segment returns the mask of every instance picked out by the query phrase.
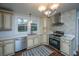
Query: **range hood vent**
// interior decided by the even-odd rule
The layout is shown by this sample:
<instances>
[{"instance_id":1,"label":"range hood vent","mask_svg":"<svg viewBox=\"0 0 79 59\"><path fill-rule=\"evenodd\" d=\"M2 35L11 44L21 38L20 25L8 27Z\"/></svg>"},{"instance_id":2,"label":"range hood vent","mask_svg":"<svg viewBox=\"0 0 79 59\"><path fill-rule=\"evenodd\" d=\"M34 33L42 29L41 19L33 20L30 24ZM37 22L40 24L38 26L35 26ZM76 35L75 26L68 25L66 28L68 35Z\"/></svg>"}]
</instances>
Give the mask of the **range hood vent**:
<instances>
[{"instance_id":1,"label":"range hood vent","mask_svg":"<svg viewBox=\"0 0 79 59\"><path fill-rule=\"evenodd\" d=\"M54 17L54 21L53 26L61 26L65 24L61 22L61 13L57 13L59 14L55 14Z\"/></svg>"}]
</instances>

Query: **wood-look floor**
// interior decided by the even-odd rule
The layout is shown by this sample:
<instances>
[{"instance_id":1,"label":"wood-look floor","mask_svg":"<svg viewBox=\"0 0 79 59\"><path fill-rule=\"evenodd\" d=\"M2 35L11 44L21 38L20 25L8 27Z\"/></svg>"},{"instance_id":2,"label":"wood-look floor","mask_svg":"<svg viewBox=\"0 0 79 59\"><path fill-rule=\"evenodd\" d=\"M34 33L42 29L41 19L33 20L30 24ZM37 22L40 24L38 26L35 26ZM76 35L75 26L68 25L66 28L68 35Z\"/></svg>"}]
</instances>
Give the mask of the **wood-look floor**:
<instances>
[{"instance_id":1,"label":"wood-look floor","mask_svg":"<svg viewBox=\"0 0 79 59\"><path fill-rule=\"evenodd\" d=\"M65 55L61 54L62 53L58 50L54 48L51 48L50 46L44 45L49 48L53 51L51 55L50 53L50 56L63 56ZM15 53L15 56L22 56L22 52L27 51L26 49L23 50Z\"/></svg>"}]
</instances>

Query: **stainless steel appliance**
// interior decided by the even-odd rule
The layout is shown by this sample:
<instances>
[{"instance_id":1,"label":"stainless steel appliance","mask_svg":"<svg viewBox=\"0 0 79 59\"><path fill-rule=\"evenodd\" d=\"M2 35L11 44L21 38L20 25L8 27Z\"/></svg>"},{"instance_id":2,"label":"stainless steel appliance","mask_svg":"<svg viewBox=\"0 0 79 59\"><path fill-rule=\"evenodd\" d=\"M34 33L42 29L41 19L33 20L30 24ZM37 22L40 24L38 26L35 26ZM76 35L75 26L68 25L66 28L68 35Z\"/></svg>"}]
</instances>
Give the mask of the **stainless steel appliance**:
<instances>
[{"instance_id":1,"label":"stainless steel appliance","mask_svg":"<svg viewBox=\"0 0 79 59\"><path fill-rule=\"evenodd\" d=\"M54 15L54 23L51 25L56 26L61 26L65 24L61 21L61 13L58 13Z\"/></svg>"},{"instance_id":2,"label":"stainless steel appliance","mask_svg":"<svg viewBox=\"0 0 79 59\"><path fill-rule=\"evenodd\" d=\"M60 50L60 37L64 35L64 32L60 31L55 31L54 33L49 35L49 44L59 50Z\"/></svg>"},{"instance_id":3,"label":"stainless steel appliance","mask_svg":"<svg viewBox=\"0 0 79 59\"><path fill-rule=\"evenodd\" d=\"M26 37L18 37L20 38L16 38L15 43L15 51L17 52L26 48Z\"/></svg>"}]
</instances>

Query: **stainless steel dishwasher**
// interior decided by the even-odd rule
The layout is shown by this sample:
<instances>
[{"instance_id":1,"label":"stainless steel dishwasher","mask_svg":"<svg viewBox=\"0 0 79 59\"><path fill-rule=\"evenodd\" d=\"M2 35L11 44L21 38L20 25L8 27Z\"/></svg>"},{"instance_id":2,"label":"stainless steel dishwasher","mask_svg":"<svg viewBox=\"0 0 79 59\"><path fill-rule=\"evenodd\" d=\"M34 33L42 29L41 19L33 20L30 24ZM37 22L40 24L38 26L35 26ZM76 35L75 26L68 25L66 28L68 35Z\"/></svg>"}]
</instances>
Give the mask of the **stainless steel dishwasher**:
<instances>
[{"instance_id":1,"label":"stainless steel dishwasher","mask_svg":"<svg viewBox=\"0 0 79 59\"><path fill-rule=\"evenodd\" d=\"M26 48L26 37L19 37L21 38L16 38L15 43L15 51L17 52Z\"/></svg>"}]
</instances>

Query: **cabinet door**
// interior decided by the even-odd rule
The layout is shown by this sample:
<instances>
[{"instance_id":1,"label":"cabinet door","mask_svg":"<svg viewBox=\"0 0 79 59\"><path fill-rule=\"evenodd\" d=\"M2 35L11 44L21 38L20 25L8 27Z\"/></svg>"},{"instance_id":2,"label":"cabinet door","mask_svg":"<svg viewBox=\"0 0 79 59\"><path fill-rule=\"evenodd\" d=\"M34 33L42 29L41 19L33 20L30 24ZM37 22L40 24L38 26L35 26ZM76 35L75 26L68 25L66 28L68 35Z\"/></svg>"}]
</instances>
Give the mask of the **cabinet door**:
<instances>
[{"instance_id":1,"label":"cabinet door","mask_svg":"<svg viewBox=\"0 0 79 59\"><path fill-rule=\"evenodd\" d=\"M2 28L2 13L0 11L0 31Z\"/></svg>"},{"instance_id":2,"label":"cabinet door","mask_svg":"<svg viewBox=\"0 0 79 59\"><path fill-rule=\"evenodd\" d=\"M42 44L43 42L43 35L40 35L39 38L39 43Z\"/></svg>"},{"instance_id":3,"label":"cabinet door","mask_svg":"<svg viewBox=\"0 0 79 59\"><path fill-rule=\"evenodd\" d=\"M43 35L43 41L42 39L43 43L48 44L48 36L47 35Z\"/></svg>"},{"instance_id":4,"label":"cabinet door","mask_svg":"<svg viewBox=\"0 0 79 59\"><path fill-rule=\"evenodd\" d=\"M11 24L12 20L12 15L8 13L3 13L4 19L4 27L3 25L5 31L6 30L11 30L12 24L11 26L12 22Z\"/></svg>"},{"instance_id":5,"label":"cabinet door","mask_svg":"<svg viewBox=\"0 0 79 59\"><path fill-rule=\"evenodd\" d=\"M60 48L62 52L68 55L70 55L70 46L69 42L63 41L62 39L61 44L61 48Z\"/></svg>"},{"instance_id":6,"label":"cabinet door","mask_svg":"<svg viewBox=\"0 0 79 59\"><path fill-rule=\"evenodd\" d=\"M4 55L13 55L15 51L15 47L14 43L15 45L14 40L6 40L8 41L4 41Z\"/></svg>"},{"instance_id":7,"label":"cabinet door","mask_svg":"<svg viewBox=\"0 0 79 59\"><path fill-rule=\"evenodd\" d=\"M0 46L0 56L3 56L3 48L4 47Z\"/></svg>"},{"instance_id":8,"label":"cabinet door","mask_svg":"<svg viewBox=\"0 0 79 59\"><path fill-rule=\"evenodd\" d=\"M4 42L0 42L0 56L3 56L3 44L2 43Z\"/></svg>"},{"instance_id":9,"label":"cabinet door","mask_svg":"<svg viewBox=\"0 0 79 59\"><path fill-rule=\"evenodd\" d=\"M34 40L34 46L35 46L39 45L40 41L39 43L39 37L35 37Z\"/></svg>"},{"instance_id":10,"label":"cabinet door","mask_svg":"<svg viewBox=\"0 0 79 59\"><path fill-rule=\"evenodd\" d=\"M33 40L34 39L30 38L28 39L27 40L27 48L32 48L33 46Z\"/></svg>"}]
</instances>

